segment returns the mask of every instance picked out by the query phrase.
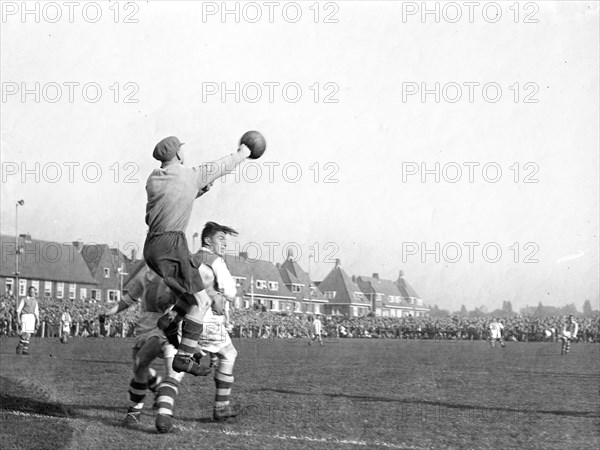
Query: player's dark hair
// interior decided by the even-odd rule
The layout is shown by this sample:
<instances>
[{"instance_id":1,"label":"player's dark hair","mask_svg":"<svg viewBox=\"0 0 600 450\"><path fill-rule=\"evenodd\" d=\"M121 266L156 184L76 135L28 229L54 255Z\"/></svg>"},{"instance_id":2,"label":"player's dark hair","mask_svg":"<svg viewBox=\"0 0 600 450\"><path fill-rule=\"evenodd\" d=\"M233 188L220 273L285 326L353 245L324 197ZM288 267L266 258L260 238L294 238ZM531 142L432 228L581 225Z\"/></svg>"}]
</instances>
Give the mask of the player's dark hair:
<instances>
[{"instance_id":1,"label":"player's dark hair","mask_svg":"<svg viewBox=\"0 0 600 450\"><path fill-rule=\"evenodd\" d=\"M201 241L203 246L205 244L205 240L213 237L216 233L221 232L234 236L238 235L237 231L229 227L213 222L207 222L204 227L201 236Z\"/></svg>"}]
</instances>

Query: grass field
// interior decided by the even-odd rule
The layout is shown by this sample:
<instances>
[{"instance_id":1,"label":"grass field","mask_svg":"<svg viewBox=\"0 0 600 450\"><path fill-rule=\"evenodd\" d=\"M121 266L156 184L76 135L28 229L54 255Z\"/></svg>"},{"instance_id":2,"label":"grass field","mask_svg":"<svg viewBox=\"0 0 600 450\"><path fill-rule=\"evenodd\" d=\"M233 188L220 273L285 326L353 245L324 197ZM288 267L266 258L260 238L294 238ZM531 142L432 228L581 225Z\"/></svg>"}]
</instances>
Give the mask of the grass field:
<instances>
[{"instance_id":1,"label":"grass field","mask_svg":"<svg viewBox=\"0 0 600 450\"><path fill-rule=\"evenodd\" d=\"M311 448L474 448L561 448L580 449L597 448L600 443L599 346L594 344L574 344L568 357L561 357L558 343L508 343L506 348L491 348L484 342L449 342L349 339L326 343L325 347L307 346L305 341L262 340L234 340L239 354L232 400L243 408L241 416L227 423L212 422L213 378L184 378L175 412L175 429L166 436L155 432L151 395L147 397L142 427L129 429L120 426L128 405L127 388L131 376L130 339L78 339L66 346L53 339L33 340L30 357L15 356L16 338L0 341L0 446L4 449L85 449L140 448L153 449L212 448L300 449Z\"/></svg>"}]
</instances>

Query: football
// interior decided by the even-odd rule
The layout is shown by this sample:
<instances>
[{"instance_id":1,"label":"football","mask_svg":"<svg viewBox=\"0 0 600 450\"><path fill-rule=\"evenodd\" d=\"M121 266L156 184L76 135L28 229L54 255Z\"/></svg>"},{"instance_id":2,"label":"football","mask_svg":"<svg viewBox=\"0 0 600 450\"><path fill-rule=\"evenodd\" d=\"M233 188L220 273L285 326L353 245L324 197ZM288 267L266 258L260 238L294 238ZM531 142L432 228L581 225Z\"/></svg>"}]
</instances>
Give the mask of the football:
<instances>
[{"instance_id":1,"label":"football","mask_svg":"<svg viewBox=\"0 0 600 450\"><path fill-rule=\"evenodd\" d=\"M251 153L249 157L251 159L256 159L260 158L266 149L266 141L264 137L260 132L256 131L248 131L240 138L240 144L244 144L250 149Z\"/></svg>"}]
</instances>

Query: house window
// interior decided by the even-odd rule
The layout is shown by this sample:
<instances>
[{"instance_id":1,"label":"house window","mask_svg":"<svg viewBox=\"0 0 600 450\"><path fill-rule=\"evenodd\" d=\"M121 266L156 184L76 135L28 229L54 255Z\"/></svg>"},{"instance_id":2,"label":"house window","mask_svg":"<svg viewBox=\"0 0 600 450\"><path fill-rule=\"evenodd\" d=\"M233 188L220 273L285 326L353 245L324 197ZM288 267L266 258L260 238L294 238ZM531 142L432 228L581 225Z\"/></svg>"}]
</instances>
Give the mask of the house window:
<instances>
[{"instance_id":1,"label":"house window","mask_svg":"<svg viewBox=\"0 0 600 450\"><path fill-rule=\"evenodd\" d=\"M50 281L45 281L44 284L44 296L47 297L51 297L52 295L52 282Z\"/></svg>"},{"instance_id":2,"label":"house window","mask_svg":"<svg viewBox=\"0 0 600 450\"><path fill-rule=\"evenodd\" d=\"M238 277L234 277L236 283L236 287L242 287L243 285L243 280L246 278Z\"/></svg>"},{"instance_id":3,"label":"house window","mask_svg":"<svg viewBox=\"0 0 600 450\"><path fill-rule=\"evenodd\" d=\"M269 281L268 286L270 291L277 291L278 289L278 282Z\"/></svg>"},{"instance_id":4,"label":"house window","mask_svg":"<svg viewBox=\"0 0 600 450\"><path fill-rule=\"evenodd\" d=\"M310 288L310 292L312 297L316 297L317 295L316 287L311 286Z\"/></svg>"},{"instance_id":5,"label":"house window","mask_svg":"<svg viewBox=\"0 0 600 450\"><path fill-rule=\"evenodd\" d=\"M266 289L267 285L267 282L264 280L256 280L256 288L259 289Z\"/></svg>"},{"instance_id":6,"label":"house window","mask_svg":"<svg viewBox=\"0 0 600 450\"><path fill-rule=\"evenodd\" d=\"M94 300L101 300L101 291L96 289L92 289L91 292L91 298Z\"/></svg>"},{"instance_id":7,"label":"house window","mask_svg":"<svg viewBox=\"0 0 600 450\"><path fill-rule=\"evenodd\" d=\"M64 296L64 283L62 282L57 282L56 287L56 298L62 299Z\"/></svg>"},{"instance_id":8,"label":"house window","mask_svg":"<svg viewBox=\"0 0 600 450\"><path fill-rule=\"evenodd\" d=\"M37 280L32 280L31 282L31 286L35 288L37 293L39 293L39 283L41 283Z\"/></svg>"},{"instance_id":9,"label":"house window","mask_svg":"<svg viewBox=\"0 0 600 450\"><path fill-rule=\"evenodd\" d=\"M292 284L292 292L295 293L300 293L302 289L302 285L294 284Z\"/></svg>"},{"instance_id":10,"label":"house window","mask_svg":"<svg viewBox=\"0 0 600 450\"><path fill-rule=\"evenodd\" d=\"M277 300L273 300L272 303L272 309L275 310L279 310L279 302Z\"/></svg>"},{"instance_id":11,"label":"house window","mask_svg":"<svg viewBox=\"0 0 600 450\"><path fill-rule=\"evenodd\" d=\"M111 301L118 301L119 299L119 291L115 290L108 290L108 300Z\"/></svg>"},{"instance_id":12,"label":"house window","mask_svg":"<svg viewBox=\"0 0 600 450\"><path fill-rule=\"evenodd\" d=\"M110 268L104 268L104 278L110 278Z\"/></svg>"},{"instance_id":13,"label":"house window","mask_svg":"<svg viewBox=\"0 0 600 450\"><path fill-rule=\"evenodd\" d=\"M244 300L244 308L246 309L250 308L250 301L248 300Z\"/></svg>"},{"instance_id":14,"label":"house window","mask_svg":"<svg viewBox=\"0 0 600 450\"><path fill-rule=\"evenodd\" d=\"M80 299L83 300L87 298L87 288L80 288Z\"/></svg>"},{"instance_id":15,"label":"house window","mask_svg":"<svg viewBox=\"0 0 600 450\"><path fill-rule=\"evenodd\" d=\"M324 294L325 298L330 299L334 299L336 295L336 291L325 291Z\"/></svg>"},{"instance_id":16,"label":"house window","mask_svg":"<svg viewBox=\"0 0 600 450\"><path fill-rule=\"evenodd\" d=\"M69 286L69 299L75 299L76 297L76 284L70 283Z\"/></svg>"},{"instance_id":17,"label":"house window","mask_svg":"<svg viewBox=\"0 0 600 450\"><path fill-rule=\"evenodd\" d=\"M363 298L361 293L357 292L354 293L354 298L357 300L362 300L362 298Z\"/></svg>"},{"instance_id":18,"label":"house window","mask_svg":"<svg viewBox=\"0 0 600 450\"><path fill-rule=\"evenodd\" d=\"M5 281L5 291L8 295L8 293L12 294L13 293L14 279L12 278L7 278Z\"/></svg>"},{"instance_id":19,"label":"house window","mask_svg":"<svg viewBox=\"0 0 600 450\"><path fill-rule=\"evenodd\" d=\"M27 280L25 279L20 279L19 282L19 296L23 296L26 295Z\"/></svg>"}]
</instances>

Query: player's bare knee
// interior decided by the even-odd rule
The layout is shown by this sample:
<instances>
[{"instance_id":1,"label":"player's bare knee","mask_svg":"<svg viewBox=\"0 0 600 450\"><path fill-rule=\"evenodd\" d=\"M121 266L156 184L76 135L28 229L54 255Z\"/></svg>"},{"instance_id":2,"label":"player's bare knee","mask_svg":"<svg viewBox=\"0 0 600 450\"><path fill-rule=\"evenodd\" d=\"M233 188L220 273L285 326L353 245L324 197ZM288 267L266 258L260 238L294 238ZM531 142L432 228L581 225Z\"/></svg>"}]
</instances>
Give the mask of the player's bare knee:
<instances>
[{"instance_id":1,"label":"player's bare knee","mask_svg":"<svg viewBox=\"0 0 600 450\"><path fill-rule=\"evenodd\" d=\"M236 359L238 355L237 351L234 346L230 344L222 350L219 354L219 356L222 362L226 362L232 364L234 364Z\"/></svg>"}]
</instances>

